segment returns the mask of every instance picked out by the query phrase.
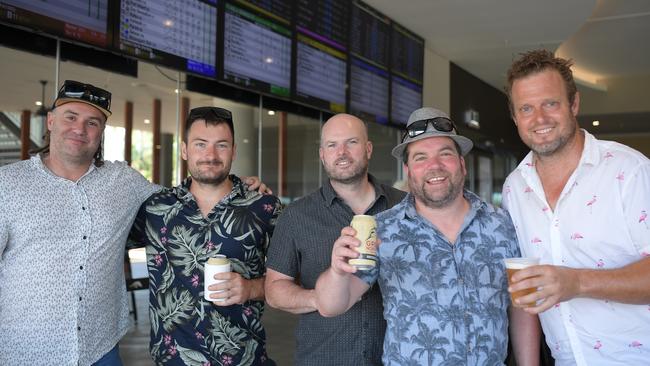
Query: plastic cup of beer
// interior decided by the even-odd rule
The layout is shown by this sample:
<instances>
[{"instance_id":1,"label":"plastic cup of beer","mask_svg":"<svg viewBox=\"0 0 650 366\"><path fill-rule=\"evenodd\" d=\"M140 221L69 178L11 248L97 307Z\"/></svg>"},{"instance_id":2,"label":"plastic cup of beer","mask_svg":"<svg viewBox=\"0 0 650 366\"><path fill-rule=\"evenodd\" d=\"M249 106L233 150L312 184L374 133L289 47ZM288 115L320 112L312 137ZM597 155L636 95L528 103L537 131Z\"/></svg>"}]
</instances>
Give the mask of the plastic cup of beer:
<instances>
[{"instance_id":1,"label":"plastic cup of beer","mask_svg":"<svg viewBox=\"0 0 650 366\"><path fill-rule=\"evenodd\" d=\"M226 280L218 280L214 279L214 275L218 273L231 272L231 264L229 259L224 255L216 255L215 257L209 258L205 266L204 273L204 298L209 301L225 301L225 299L216 299L210 298L210 294L221 292L224 290L218 291L211 291L207 289L211 285L220 283Z\"/></svg>"},{"instance_id":2,"label":"plastic cup of beer","mask_svg":"<svg viewBox=\"0 0 650 366\"><path fill-rule=\"evenodd\" d=\"M511 277L518 271L525 268L539 264L539 258L526 258L508 258L504 259L505 265L506 267L508 284L512 285ZM514 300L518 298L535 292L538 288L528 288L516 292L510 293L511 299L513 306L520 307L527 307L534 306L535 302L528 303L522 304L516 304Z\"/></svg>"},{"instance_id":3,"label":"plastic cup of beer","mask_svg":"<svg viewBox=\"0 0 650 366\"><path fill-rule=\"evenodd\" d=\"M353 266L358 270L370 270L376 267L377 251L376 221L374 217L369 215L355 215L350 225L352 227L357 231L355 237L361 242L361 246L354 248L360 253L358 258L349 259L348 263Z\"/></svg>"}]
</instances>

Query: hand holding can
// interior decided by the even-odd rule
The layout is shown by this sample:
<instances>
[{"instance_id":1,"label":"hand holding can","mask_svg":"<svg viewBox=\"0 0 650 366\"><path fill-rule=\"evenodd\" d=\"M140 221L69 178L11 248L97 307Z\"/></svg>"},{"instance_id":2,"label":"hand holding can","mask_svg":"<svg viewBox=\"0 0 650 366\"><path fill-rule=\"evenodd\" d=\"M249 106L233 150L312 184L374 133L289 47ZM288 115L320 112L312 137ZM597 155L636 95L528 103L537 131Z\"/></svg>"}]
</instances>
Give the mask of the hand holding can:
<instances>
[{"instance_id":1,"label":"hand holding can","mask_svg":"<svg viewBox=\"0 0 650 366\"><path fill-rule=\"evenodd\" d=\"M355 237L362 242L360 246L355 248L359 253L359 257L350 259L348 263L359 270L370 270L376 267L377 253L377 245L376 224L375 217L368 215L354 215L351 225L356 231Z\"/></svg>"},{"instance_id":2,"label":"hand holding can","mask_svg":"<svg viewBox=\"0 0 650 366\"><path fill-rule=\"evenodd\" d=\"M211 285L219 283L224 282L224 280L218 280L214 279L215 274L220 273L227 272L231 272L231 264L229 259L224 255L217 255L209 259L205 266L204 275L204 298L209 301L223 301L226 299L213 299L209 297L213 293L222 292L220 291L211 291L207 288Z\"/></svg>"}]
</instances>

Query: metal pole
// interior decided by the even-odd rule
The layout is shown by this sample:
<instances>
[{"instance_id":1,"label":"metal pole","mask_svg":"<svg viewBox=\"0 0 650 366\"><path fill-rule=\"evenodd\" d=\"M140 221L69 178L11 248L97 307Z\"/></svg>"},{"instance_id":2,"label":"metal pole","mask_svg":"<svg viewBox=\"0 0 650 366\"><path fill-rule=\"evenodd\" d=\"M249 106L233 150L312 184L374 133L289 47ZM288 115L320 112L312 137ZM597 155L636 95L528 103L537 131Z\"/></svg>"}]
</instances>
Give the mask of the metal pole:
<instances>
[{"instance_id":1,"label":"metal pole","mask_svg":"<svg viewBox=\"0 0 650 366\"><path fill-rule=\"evenodd\" d=\"M263 102L263 95L260 94L259 103L259 110L258 117L259 121L258 130L258 170L257 175L261 181L262 179L262 139L263 135L262 132Z\"/></svg>"},{"instance_id":2,"label":"metal pole","mask_svg":"<svg viewBox=\"0 0 650 366\"><path fill-rule=\"evenodd\" d=\"M319 165L318 178L318 186L321 187L323 178L322 176L323 174L323 169L322 164L319 160L318 167ZM322 137L321 134L322 130L323 118L323 113L321 110L319 113L319 144ZM317 159L320 160L320 159L321 158Z\"/></svg>"},{"instance_id":3,"label":"metal pole","mask_svg":"<svg viewBox=\"0 0 650 366\"><path fill-rule=\"evenodd\" d=\"M56 49L55 70L54 91L53 95L55 99L56 98L58 91L59 86L60 70L61 53L60 50L61 50L60 39L56 38Z\"/></svg>"},{"instance_id":4,"label":"metal pole","mask_svg":"<svg viewBox=\"0 0 650 366\"><path fill-rule=\"evenodd\" d=\"M176 94L176 134L175 138L176 144L176 185L180 185L182 180L181 171L181 148L180 150L181 142L180 138L181 128L181 77L182 75L180 71L177 75Z\"/></svg>"}]
</instances>

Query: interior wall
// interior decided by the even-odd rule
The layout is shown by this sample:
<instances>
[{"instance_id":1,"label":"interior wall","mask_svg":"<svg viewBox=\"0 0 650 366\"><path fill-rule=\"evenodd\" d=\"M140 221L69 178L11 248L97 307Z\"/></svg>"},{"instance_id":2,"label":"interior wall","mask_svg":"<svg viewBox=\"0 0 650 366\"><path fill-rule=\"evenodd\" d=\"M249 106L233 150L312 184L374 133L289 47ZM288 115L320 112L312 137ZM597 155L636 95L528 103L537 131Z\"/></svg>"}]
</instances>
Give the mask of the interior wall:
<instances>
[{"instance_id":1,"label":"interior wall","mask_svg":"<svg viewBox=\"0 0 650 366\"><path fill-rule=\"evenodd\" d=\"M442 57L425 47L424 58L424 74L423 97L423 106L433 107L449 113L450 109L450 61Z\"/></svg>"}]
</instances>

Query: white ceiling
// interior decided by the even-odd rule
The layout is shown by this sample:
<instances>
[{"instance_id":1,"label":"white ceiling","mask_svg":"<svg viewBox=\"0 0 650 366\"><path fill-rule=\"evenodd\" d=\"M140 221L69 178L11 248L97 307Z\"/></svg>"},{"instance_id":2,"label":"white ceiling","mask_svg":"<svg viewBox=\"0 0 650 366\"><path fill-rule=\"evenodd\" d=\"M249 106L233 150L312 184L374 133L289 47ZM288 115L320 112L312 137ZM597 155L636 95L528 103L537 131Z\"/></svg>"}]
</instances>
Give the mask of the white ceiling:
<instances>
[{"instance_id":1,"label":"white ceiling","mask_svg":"<svg viewBox=\"0 0 650 366\"><path fill-rule=\"evenodd\" d=\"M574 75L579 83L579 91L590 100L583 99L580 120L582 126L596 133L650 133L650 99L646 96L650 87L650 1L646 0L411 0L404 1L383 0L364 0L369 4L425 38L427 49L449 60L500 90L504 88L506 72L513 59L521 52L542 47L554 51L558 56L574 59ZM613 123L601 123L600 131L592 128L590 124L593 118Z\"/></svg>"},{"instance_id":2,"label":"white ceiling","mask_svg":"<svg viewBox=\"0 0 650 366\"><path fill-rule=\"evenodd\" d=\"M650 99L645 96L650 80L650 0L366 0L366 2L426 39L426 46L428 50L454 63L497 88L502 89L505 83L505 73L511 62L520 52L535 48L543 47L575 60L575 72L581 81L581 87L595 102L582 111L590 117L617 115L619 122L617 129L650 132ZM61 80L73 77L88 81L99 86L110 84L112 90L119 90L114 96L115 113L111 121L119 125L123 115L122 107L125 100L133 100L137 105L134 118L136 129L151 112L151 98L163 98L163 114L175 113L175 83L164 78L150 65L139 63L139 79L101 72L91 67L81 67L65 61L61 67ZM45 101L52 101L54 60L0 47L0 75L3 85L0 110L36 109L33 102L41 96L40 78L49 80ZM190 93L193 102L205 103L206 97ZM166 74L176 78L177 72L163 69ZM635 88L626 88L629 83L636 83ZM602 102L616 99L617 103Z\"/></svg>"}]
</instances>

